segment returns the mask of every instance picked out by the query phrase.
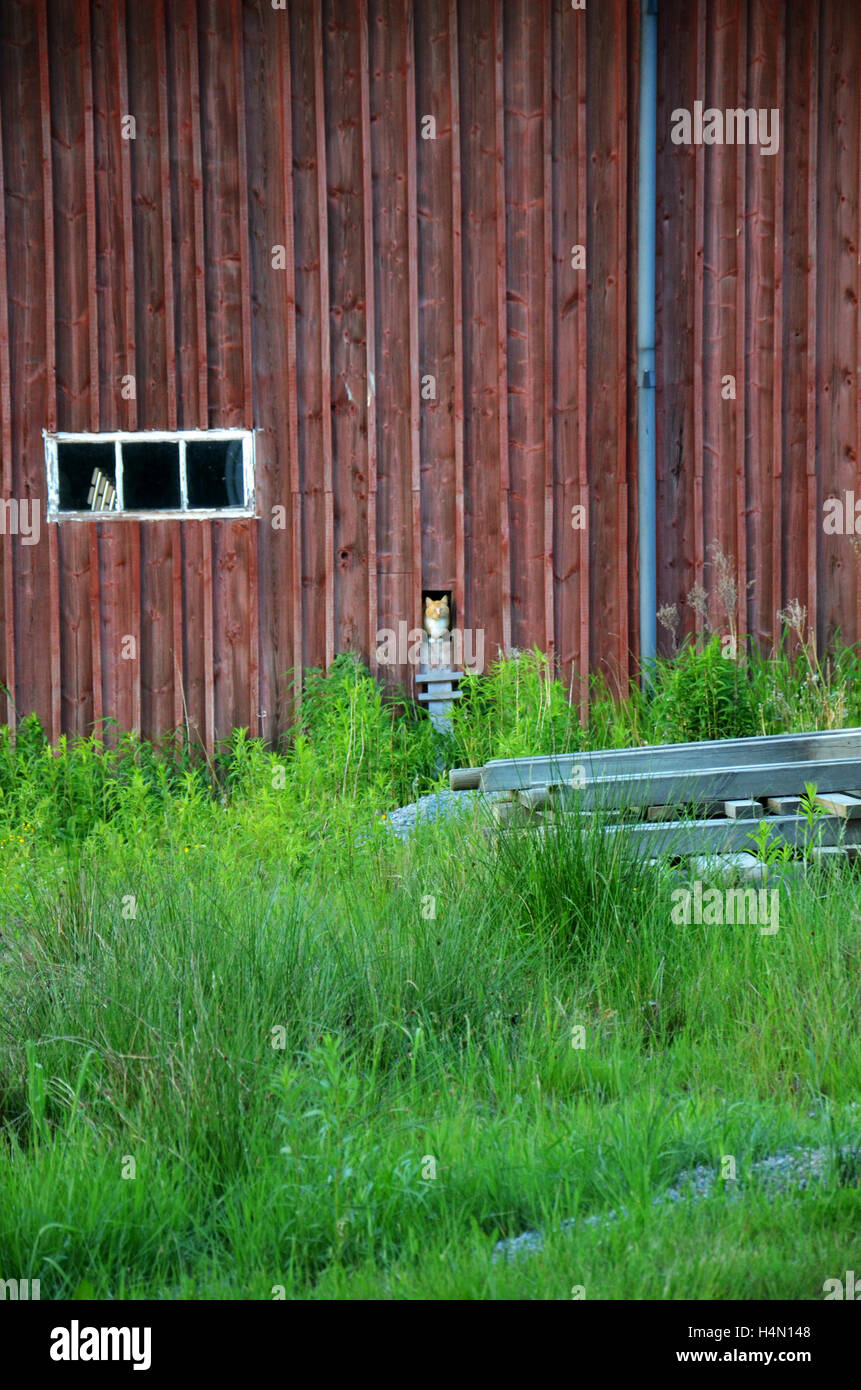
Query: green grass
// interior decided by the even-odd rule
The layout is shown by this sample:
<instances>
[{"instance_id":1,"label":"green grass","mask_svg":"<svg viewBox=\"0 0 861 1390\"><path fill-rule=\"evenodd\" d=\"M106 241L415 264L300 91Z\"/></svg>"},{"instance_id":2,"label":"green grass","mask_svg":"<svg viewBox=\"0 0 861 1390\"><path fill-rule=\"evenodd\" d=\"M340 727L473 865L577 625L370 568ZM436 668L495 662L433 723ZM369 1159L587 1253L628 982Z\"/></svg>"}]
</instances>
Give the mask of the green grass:
<instances>
[{"instance_id":1,"label":"green grass","mask_svg":"<svg viewBox=\"0 0 861 1390\"><path fill-rule=\"evenodd\" d=\"M343 659L329 678L312 678L300 725L285 748L271 753L239 733L210 766L182 747L72 745L54 754L33 722L0 746L0 836L7 865L0 892L0 1278L40 1278L43 1298L273 1298L349 1298L566 1299L582 1284L588 1299L821 1298L823 1280L859 1265L859 1192L837 1168L821 1189L771 1201L754 1184L733 1202L718 1196L680 1208L653 1204L683 1169L734 1155L738 1167L792 1146L861 1144L861 875L851 866L799 866L800 878L781 881L780 931L767 937L751 926L674 925L669 872L639 865L595 826L488 844L473 821L422 828L407 846L388 835L380 814L433 785L439 744L411 707L396 714L354 662ZM655 727L662 696L600 703L588 729L561 703L540 657L496 669L460 712L454 764L509 750L531 752L595 741L636 742ZM745 668L758 717L792 695L788 656ZM541 1254L507 1265L490 1260L495 1240L538 1226L550 1234ZM820 680L825 708L855 716L848 655ZM625 1208L617 1221L559 1232L560 1220ZM697 662L671 688L682 705L703 673Z\"/></svg>"}]
</instances>

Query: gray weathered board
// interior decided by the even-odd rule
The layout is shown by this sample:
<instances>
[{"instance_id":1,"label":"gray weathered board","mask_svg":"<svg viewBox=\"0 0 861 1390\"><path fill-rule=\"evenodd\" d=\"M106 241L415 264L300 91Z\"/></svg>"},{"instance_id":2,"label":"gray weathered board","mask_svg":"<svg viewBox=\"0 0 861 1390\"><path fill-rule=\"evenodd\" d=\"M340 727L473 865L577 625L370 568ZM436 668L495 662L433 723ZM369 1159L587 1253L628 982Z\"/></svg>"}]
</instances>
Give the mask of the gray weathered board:
<instances>
[{"instance_id":1,"label":"gray weathered board","mask_svg":"<svg viewBox=\"0 0 861 1390\"><path fill-rule=\"evenodd\" d=\"M827 816L817 817L812 827L805 816L777 816L766 819L734 820L723 818L659 823L649 822L605 825L605 833L612 836L622 835L626 847L640 858L682 858L705 854L724 855L745 851L750 852L755 848L752 837L757 838L765 822L771 837L797 847L861 847L861 821L846 822L837 817ZM554 834L559 827L557 822L541 824L532 829L523 826L506 829L504 834Z\"/></svg>"},{"instance_id":2,"label":"gray weathered board","mask_svg":"<svg viewBox=\"0 0 861 1390\"><path fill-rule=\"evenodd\" d=\"M586 809L638 807L656 805L692 805L799 793L809 783L816 783L817 793L837 792L857 782L861 773L861 751L856 758L838 758L827 762L805 761L779 762L721 768L672 770L653 765L648 771L588 778L582 788L552 782L541 789L532 786L527 790L535 805L543 798L535 792L543 791L550 806Z\"/></svg>"},{"instance_id":3,"label":"gray weathered board","mask_svg":"<svg viewBox=\"0 0 861 1390\"><path fill-rule=\"evenodd\" d=\"M727 773L758 768L763 772L788 763L815 765L815 779L818 789L836 791L861 785L861 776L850 777L853 764L861 772L861 728L821 732L581 752L551 756L490 761L481 769L479 785L483 792L507 791L552 784L571 785L581 768L587 784L596 780L649 774L667 777L672 773ZM736 796L779 795L784 788L768 786L761 780L755 788L746 783ZM842 763L837 782L831 775L831 764ZM790 789L797 794L804 789L803 781ZM717 794L710 794L708 800L718 800Z\"/></svg>"},{"instance_id":4,"label":"gray weathered board","mask_svg":"<svg viewBox=\"0 0 861 1390\"><path fill-rule=\"evenodd\" d=\"M770 836L796 846L856 849L861 839L861 728L823 732L585 752L547 757L496 760L479 769L460 769L451 774L451 787L477 786L495 801L494 817L499 827L514 827L524 820L551 834L554 826L541 818L546 810L554 817L600 810L608 814L607 835L621 835L638 855L684 857L706 853L726 855L750 849L765 824ZM812 819L800 812L799 794L815 783L818 814ZM651 818L628 823L618 820L628 809ZM772 814L763 817L761 804L765 799ZM692 814L679 818L683 808Z\"/></svg>"}]
</instances>

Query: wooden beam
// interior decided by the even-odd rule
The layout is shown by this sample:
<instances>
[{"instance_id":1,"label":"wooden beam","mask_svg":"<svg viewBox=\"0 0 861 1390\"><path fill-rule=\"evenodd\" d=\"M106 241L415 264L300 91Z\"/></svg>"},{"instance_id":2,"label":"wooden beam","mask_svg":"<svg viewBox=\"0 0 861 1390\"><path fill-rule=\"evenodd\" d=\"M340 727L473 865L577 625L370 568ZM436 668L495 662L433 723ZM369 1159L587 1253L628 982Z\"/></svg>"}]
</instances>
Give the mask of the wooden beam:
<instances>
[{"instance_id":1,"label":"wooden beam","mask_svg":"<svg viewBox=\"0 0 861 1390\"><path fill-rule=\"evenodd\" d=\"M579 503L584 509L586 524L579 531L579 674L582 678L580 708L581 725L588 720L589 697L587 680L590 664L590 565L591 513L588 465L588 333L587 273L574 271L577 312L577 392ZM588 222L588 183L589 169L587 131L587 106L588 86L587 63L587 26L584 15L577 15L577 75L578 109L577 153L578 169L577 190L577 226L578 244L585 245Z\"/></svg>"},{"instance_id":2,"label":"wooden beam","mask_svg":"<svg viewBox=\"0 0 861 1390\"><path fill-rule=\"evenodd\" d=\"M772 406L772 474L771 523L774 540L772 548L772 575L770 623L772 641L776 641L780 635L777 612L783 605L783 550L784 532L782 499L783 469L783 328L784 316L783 271L784 253L785 139L781 138L776 156L774 202L774 281L773 348L774 360ZM785 99L786 33L788 10L781 6L778 37L776 91L776 106L783 111L788 110Z\"/></svg>"},{"instance_id":3,"label":"wooden beam","mask_svg":"<svg viewBox=\"0 0 861 1390\"><path fill-rule=\"evenodd\" d=\"M232 24L233 74L237 120L237 134L239 193L239 239L243 384L243 404L242 415L245 428L250 429L254 427L252 372L251 286L250 267L249 212L247 162L247 142L244 81L242 66L242 0L233 0L231 14ZM255 709L259 706L259 689L253 697ZM253 664L259 671L259 660ZM253 601L257 602L256 592Z\"/></svg>"},{"instance_id":4,"label":"wooden beam","mask_svg":"<svg viewBox=\"0 0 861 1390\"><path fill-rule=\"evenodd\" d=\"M6 242L5 181L3 149L3 136L5 115L2 105L2 84L0 84L0 467L2 471L2 497L7 500L12 497L14 485L13 477L10 350L9 343L8 280ZM6 687L6 722L11 729L16 724L15 704L16 681L15 663L14 565L11 539L5 538L2 549L3 567L4 655L4 675Z\"/></svg>"},{"instance_id":5,"label":"wooden beam","mask_svg":"<svg viewBox=\"0 0 861 1390\"><path fill-rule=\"evenodd\" d=\"M413 625L420 629L422 621L423 558L422 553L419 348L417 184L415 40L413 0L404 0L406 72L406 129L407 201L407 277L408 281L409 383L412 552L413 585L412 606Z\"/></svg>"},{"instance_id":6,"label":"wooden beam","mask_svg":"<svg viewBox=\"0 0 861 1390\"><path fill-rule=\"evenodd\" d=\"M552 664L556 658L554 565L555 521L554 509L555 491L554 448L554 395L553 378L555 354L553 231L553 184L552 161L553 131L552 51L553 33L553 0L545 0L542 6L543 26L543 203L544 311L543 415L544 420L544 646Z\"/></svg>"},{"instance_id":7,"label":"wooden beam","mask_svg":"<svg viewBox=\"0 0 861 1390\"><path fill-rule=\"evenodd\" d=\"M323 57L322 5L315 2L313 20L314 46L314 90L316 133L316 174L319 257L321 397L321 411L323 446L323 475L325 542L325 650L327 668L334 658L335 648L334 626L335 618L333 457L331 401L330 314L328 240L328 208L326 178L326 123Z\"/></svg>"},{"instance_id":8,"label":"wooden beam","mask_svg":"<svg viewBox=\"0 0 861 1390\"><path fill-rule=\"evenodd\" d=\"M806 280L807 296L807 335L806 352L807 374L806 423L807 502L807 607L815 647L819 642L818 603L818 547L820 532L820 515L818 505L818 484L816 468L817 416L816 371L817 339L817 302L818 118L819 91L818 80L819 58L819 5L812 8L808 100L809 105L807 227L808 264Z\"/></svg>"},{"instance_id":9,"label":"wooden beam","mask_svg":"<svg viewBox=\"0 0 861 1390\"><path fill-rule=\"evenodd\" d=\"M279 70L283 149L283 172L285 216L284 239L286 258L287 420L289 452L289 476L291 524L292 650L292 662L295 681L301 684L303 665L302 560L302 498L299 445L296 325L296 294L294 224L293 148L291 49L289 22L279 26L280 61ZM300 694L300 684L294 687L294 698Z\"/></svg>"},{"instance_id":10,"label":"wooden beam","mask_svg":"<svg viewBox=\"0 0 861 1390\"><path fill-rule=\"evenodd\" d=\"M511 558L509 494L510 488L508 425L507 311L506 274L506 216L505 183L503 8L502 0L493 0L495 148L496 297L497 365L497 395L500 505L500 563L501 621L504 651L508 652L511 647Z\"/></svg>"},{"instance_id":11,"label":"wooden beam","mask_svg":"<svg viewBox=\"0 0 861 1390\"><path fill-rule=\"evenodd\" d=\"M861 758L861 728L847 730L661 745L636 748L589 751L552 756L494 760L487 763L482 772L482 791L513 790L539 784L558 784L570 786L581 768L587 780L650 772L658 768L665 773L673 771L715 772L738 767L770 767L777 764L811 765L822 775L827 774L828 766L837 760ZM829 789L853 788L844 776L841 782L831 782ZM776 794L783 789L765 787L761 794ZM789 788L790 793L801 790L803 782L796 788Z\"/></svg>"},{"instance_id":12,"label":"wooden beam","mask_svg":"<svg viewBox=\"0 0 861 1390\"><path fill-rule=\"evenodd\" d=\"M694 146L695 224L693 304L694 314L693 394L693 437L694 443L693 476L694 495L693 499L694 521L693 547L695 583L705 588L705 528L703 494L704 482L704 430L703 425L704 403L704 265L705 243L705 147L701 144ZM696 95L703 99L706 90L707 0L697 0L696 29ZM702 632L703 616L695 612L696 632Z\"/></svg>"},{"instance_id":13,"label":"wooden beam","mask_svg":"<svg viewBox=\"0 0 861 1390\"><path fill-rule=\"evenodd\" d=\"M736 567L738 590L738 634L743 637L748 628L746 467L746 429L747 411L746 388L746 255L747 221L745 168L747 155L747 145L739 144L736 153L736 255L735 348L734 373L736 377L735 447L736 516ZM747 29L748 11L747 0L739 0L736 12L737 36L737 89L739 106L746 106L747 76Z\"/></svg>"},{"instance_id":14,"label":"wooden beam","mask_svg":"<svg viewBox=\"0 0 861 1390\"><path fill-rule=\"evenodd\" d=\"M131 153L129 139L120 139L120 152L122 183L123 264L125 287L125 314L126 374L136 380L135 288L131 167ZM114 39L121 109L124 114L129 114L129 100L126 19L126 0L116 0ZM126 396L126 428L130 431L137 431L137 389L131 397Z\"/></svg>"},{"instance_id":15,"label":"wooden beam","mask_svg":"<svg viewBox=\"0 0 861 1390\"><path fill-rule=\"evenodd\" d=\"M215 731L214 660L214 640L212 534L212 522L206 520L199 523L202 529L203 588L204 668L204 745L207 755L211 759L214 751Z\"/></svg>"},{"instance_id":16,"label":"wooden beam","mask_svg":"<svg viewBox=\"0 0 861 1390\"><path fill-rule=\"evenodd\" d=\"M466 598L464 431L464 352L463 297L462 207L460 113L458 0L449 0L449 44L451 128L452 248L452 307L453 329L455 500L455 607L457 623L462 627L466 624L465 602Z\"/></svg>"},{"instance_id":17,"label":"wooden beam","mask_svg":"<svg viewBox=\"0 0 861 1390\"><path fill-rule=\"evenodd\" d=\"M41 151L44 236L45 249L46 369L46 428L51 431L57 430L56 339L55 269L51 132L51 112L47 0L41 0L37 18L39 61L42 146ZM56 524L48 527L48 547L50 610L49 616L51 739L56 744L61 732L62 692L59 573L59 550Z\"/></svg>"},{"instance_id":18,"label":"wooden beam","mask_svg":"<svg viewBox=\"0 0 861 1390\"><path fill-rule=\"evenodd\" d=\"M168 429L177 429L177 380L171 203L170 155L169 141L166 46L164 0L158 0L155 17L155 44L159 146L162 258L165 313L164 318L167 415Z\"/></svg>"}]
</instances>

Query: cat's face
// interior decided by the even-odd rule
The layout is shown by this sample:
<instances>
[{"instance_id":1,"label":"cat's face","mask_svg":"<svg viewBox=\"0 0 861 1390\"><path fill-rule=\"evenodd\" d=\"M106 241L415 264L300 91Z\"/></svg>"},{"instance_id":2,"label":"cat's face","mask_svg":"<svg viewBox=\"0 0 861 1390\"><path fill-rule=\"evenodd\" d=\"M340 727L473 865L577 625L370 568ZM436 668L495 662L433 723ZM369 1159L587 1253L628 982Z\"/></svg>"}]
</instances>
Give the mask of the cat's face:
<instances>
[{"instance_id":1,"label":"cat's face","mask_svg":"<svg viewBox=\"0 0 861 1390\"><path fill-rule=\"evenodd\" d=\"M449 615L449 607L447 597L436 601L427 596L425 601L426 609L426 617L434 619L447 619Z\"/></svg>"}]
</instances>

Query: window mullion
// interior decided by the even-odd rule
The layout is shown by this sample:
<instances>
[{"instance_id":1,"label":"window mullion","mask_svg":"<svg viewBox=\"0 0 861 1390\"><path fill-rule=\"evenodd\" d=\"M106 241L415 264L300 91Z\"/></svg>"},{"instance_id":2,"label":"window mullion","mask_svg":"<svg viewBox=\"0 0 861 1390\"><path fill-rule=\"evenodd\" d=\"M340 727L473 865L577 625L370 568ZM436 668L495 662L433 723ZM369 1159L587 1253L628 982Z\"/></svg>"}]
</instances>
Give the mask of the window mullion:
<instances>
[{"instance_id":1,"label":"window mullion","mask_svg":"<svg viewBox=\"0 0 861 1390\"><path fill-rule=\"evenodd\" d=\"M187 487L186 452L186 440L183 438L179 438L179 462L180 478L181 510L184 512L188 510Z\"/></svg>"},{"instance_id":2,"label":"window mullion","mask_svg":"<svg viewBox=\"0 0 861 1390\"><path fill-rule=\"evenodd\" d=\"M121 512L125 511L123 470L122 447L120 440L115 440L115 464L117 499L117 509Z\"/></svg>"}]
</instances>

